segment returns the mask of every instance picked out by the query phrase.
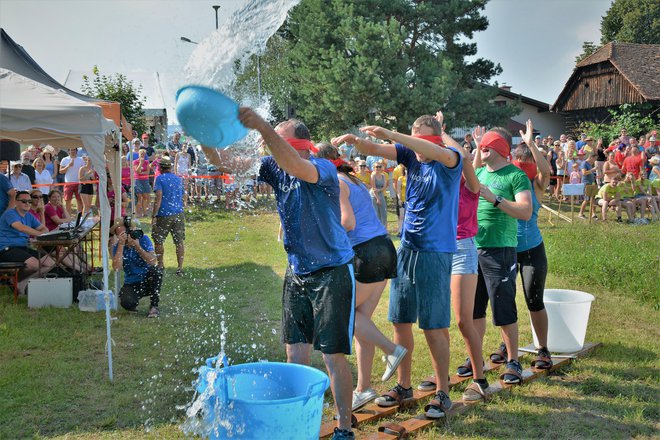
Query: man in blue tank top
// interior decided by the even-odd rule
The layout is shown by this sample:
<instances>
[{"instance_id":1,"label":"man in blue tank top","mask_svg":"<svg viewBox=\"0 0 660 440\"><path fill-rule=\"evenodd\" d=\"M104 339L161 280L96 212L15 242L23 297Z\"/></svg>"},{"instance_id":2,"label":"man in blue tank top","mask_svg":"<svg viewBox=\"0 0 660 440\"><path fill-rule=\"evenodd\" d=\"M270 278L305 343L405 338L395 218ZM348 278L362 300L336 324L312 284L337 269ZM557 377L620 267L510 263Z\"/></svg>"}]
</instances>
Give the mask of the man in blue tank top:
<instances>
[{"instance_id":1,"label":"man in blue tank top","mask_svg":"<svg viewBox=\"0 0 660 440\"><path fill-rule=\"evenodd\" d=\"M311 143L308 128L299 120L288 120L273 128L250 108L240 108L239 117L244 126L258 130L273 155L261 158L258 175L260 180L273 187L284 232L284 246L288 256L288 265L284 281L282 331L287 353L287 362L310 364L312 346L321 352L331 380L331 387L339 416L334 438L354 438L351 429L352 377L346 355L350 354L354 323L355 292L352 262L354 254L347 235L340 222L339 183L335 166L329 160L313 158L310 154ZM232 159L228 152L204 148L210 162L222 168L233 170L248 168L254 163L248 160Z\"/></svg>"},{"instance_id":2,"label":"man in blue tank top","mask_svg":"<svg viewBox=\"0 0 660 440\"><path fill-rule=\"evenodd\" d=\"M402 237L397 259L397 278L392 280L388 318L394 325L394 342L403 346L409 351L397 370L398 384L375 402L381 406L393 406L413 397L411 382L412 353L414 345L412 325L415 321L424 332L432 357L434 371L437 379L435 396L425 408L426 416L432 418L444 417L451 406L449 395L448 372L449 362L450 288L452 257L456 249L459 187L462 170L461 155L453 148L441 148L442 126L432 115L425 115L415 121L412 128L412 137L374 126L360 129L373 137L396 142L396 144L379 144L348 134L335 139L333 143L347 142L356 146L361 153L380 156L404 164L408 170L406 193L406 205Z\"/></svg>"}]
</instances>

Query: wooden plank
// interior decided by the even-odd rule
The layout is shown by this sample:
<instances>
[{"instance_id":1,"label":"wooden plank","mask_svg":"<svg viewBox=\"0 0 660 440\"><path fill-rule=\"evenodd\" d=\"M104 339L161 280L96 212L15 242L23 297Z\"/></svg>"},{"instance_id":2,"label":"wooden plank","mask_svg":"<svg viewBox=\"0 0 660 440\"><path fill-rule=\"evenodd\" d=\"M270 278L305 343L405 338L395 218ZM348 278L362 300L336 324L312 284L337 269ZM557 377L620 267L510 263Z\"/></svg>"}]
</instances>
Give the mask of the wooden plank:
<instances>
[{"instance_id":1,"label":"wooden plank","mask_svg":"<svg viewBox=\"0 0 660 440\"><path fill-rule=\"evenodd\" d=\"M413 399L405 402L402 406L397 405L389 407L381 407L376 404L368 404L352 413L356 422L354 428L365 422L375 421L384 417L392 415L401 410L417 405L420 400L431 397L435 394L435 390L431 391L422 391L413 389ZM333 419L322 424L320 431L319 438L324 439L332 436L337 421ZM454 374L450 379L449 387L451 388L467 380L472 379L472 376L462 377ZM483 373L496 370L504 364L494 364L487 362Z\"/></svg>"},{"instance_id":2,"label":"wooden plank","mask_svg":"<svg viewBox=\"0 0 660 440\"><path fill-rule=\"evenodd\" d=\"M412 433L426 428L434 423L465 412L474 406L484 402L465 403L460 401L453 404L446 417L439 419L432 419L426 418L423 414L419 414L398 424L406 429L407 433ZM530 368L523 370L523 384L528 383L540 377L545 376L561 368L570 364L574 358L564 358L554 364L550 369L544 370ZM488 396L514 388L516 385L504 384L501 380L490 385L488 392ZM398 436L382 432L378 432L361 438L372 440L396 440ZM602 344L599 343L586 343L581 351L575 353L575 358L583 357L587 355L596 348Z\"/></svg>"}]
</instances>

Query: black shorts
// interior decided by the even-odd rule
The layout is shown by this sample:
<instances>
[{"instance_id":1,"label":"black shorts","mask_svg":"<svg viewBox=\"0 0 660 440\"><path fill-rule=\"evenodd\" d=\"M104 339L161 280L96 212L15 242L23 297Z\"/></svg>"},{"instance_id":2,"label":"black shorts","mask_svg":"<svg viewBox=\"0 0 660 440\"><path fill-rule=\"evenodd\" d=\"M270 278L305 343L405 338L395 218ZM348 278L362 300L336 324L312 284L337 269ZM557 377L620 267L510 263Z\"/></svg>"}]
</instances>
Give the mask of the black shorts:
<instances>
[{"instance_id":1,"label":"black shorts","mask_svg":"<svg viewBox=\"0 0 660 440\"><path fill-rule=\"evenodd\" d=\"M324 268L307 275L295 275L289 266L285 276L282 301L283 306L282 325L283 342L287 344L306 343L313 344L314 348L325 354L334 354L338 353L351 354L351 348L354 326L355 290L353 268L352 264L345 264L340 266Z\"/></svg>"},{"instance_id":2,"label":"black shorts","mask_svg":"<svg viewBox=\"0 0 660 440\"><path fill-rule=\"evenodd\" d=\"M29 259L33 257L39 260L39 254L36 250L26 247L9 247L0 249L0 262L6 262L23 263Z\"/></svg>"},{"instance_id":3,"label":"black shorts","mask_svg":"<svg viewBox=\"0 0 660 440\"><path fill-rule=\"evenodd\" d=\"M80 187L80 194L91 195L95 194L94 193L94 184L81 184Z\"/></svg>"},{"instance_id":4,"label":"black shorts","mask_svg":"<svg viewBox=\"0 0 660 440\"><path fill-rule=\"evenodd\" d=\"M397 277L397 257L396 250L391 240L387 235L382 235L357 245L353 248L355 255L354 263L355 267L355 280L361 283L373 283Z\"/></svg>"},{"instance_id":5,"label":"black shorts","mask_svg":"<svg viewBox=\"0 0 660 440\"><path fill-rule=\"evenodd\" d=\"M478 249L478 282L476 292L473 319L485 319L487 306L490 299L494 325L501 326L517 323L516 292L516 249L512 247Z\"/></svg>"},{"instance_id":6,"label":"black shorts","mask_svg":"<svg viewBox=\"0 0 660 440\"><path fill-rule=\"evenodd\" d=\"M527 305L529 311L536 312L544 309L544 304L543 299L545 286L545 282L548 269L548 264L543 241L541 244L531 249L517 253L517 260L518 270L521 276L524 294Z\"/></svg>"}]
</instances>

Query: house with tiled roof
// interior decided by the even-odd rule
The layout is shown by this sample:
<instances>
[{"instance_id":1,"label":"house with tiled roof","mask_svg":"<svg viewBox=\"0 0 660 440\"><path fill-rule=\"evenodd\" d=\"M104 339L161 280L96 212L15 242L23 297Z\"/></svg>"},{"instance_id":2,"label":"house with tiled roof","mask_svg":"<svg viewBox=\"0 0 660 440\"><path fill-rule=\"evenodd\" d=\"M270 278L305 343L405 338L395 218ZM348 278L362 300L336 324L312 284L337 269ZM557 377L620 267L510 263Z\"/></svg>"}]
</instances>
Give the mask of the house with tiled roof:
<instances>
[{"instance_id":1,"label":"house with tiled roof","mask_svg":"<svg viewBox=\"0 0 660 440\"><path fill-rule=\"evenodd\" d=\"M610 42L600 48L591 55L578 63L556 101L551 107L552 111L566 114L568 126L574 126L583 121L607 122L609 116L608 109L615 108L623 104L634 104L649 103L653 106L651 112L660 108L660 45Z\"/></svg>"}]
</instances>

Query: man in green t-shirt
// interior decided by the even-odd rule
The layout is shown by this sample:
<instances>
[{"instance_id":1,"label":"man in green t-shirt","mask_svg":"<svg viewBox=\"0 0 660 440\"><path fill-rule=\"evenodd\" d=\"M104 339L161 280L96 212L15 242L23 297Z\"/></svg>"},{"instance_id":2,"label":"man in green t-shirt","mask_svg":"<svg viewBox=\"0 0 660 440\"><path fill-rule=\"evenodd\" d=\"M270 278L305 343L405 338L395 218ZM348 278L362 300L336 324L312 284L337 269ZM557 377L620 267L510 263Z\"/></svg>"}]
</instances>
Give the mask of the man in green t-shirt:
<instances>
[{"instance_id":1,"label":"man in green t-shirt","mask_svg":"<svg viewBox=\"0 0 660 440\"><path fill-rule=\"evenodd\" d=\"M607 221L607 213L608 207L615 207L617 215L617 221L622 223L620 192L618 187L621 177L617 174L611 178L610 182L602 186L599 190L596 196L596 200L598 201L598 205L601 206L601 221Z\"/></svg>"},{"instance_id":2,"label":"man in green t-shirt","mask_svg":"<svg viewBox=\"0 0 660 440\"><path fill-rule=\"evenodd\" d=\"M516 299L516 255L518 219L529 220L532 214L532 201L530 180L525 173L507 161L510 154L511 136L506 129L496 128L486 133L481 140L477 152L476 165L484 164L475 171L481 184L480 197L477 211L478 225L478 233L475 239L478 250L479 270L473 317L475 326L480 334L482 343L486 328L486 310L490 299L494 325L500 327L504 342L491 357L492 361L506 363L506 369L500 377L505 383L517 384L522 382L522 368L518 360L518 335Z\"/></svg>"}]
</instances>

